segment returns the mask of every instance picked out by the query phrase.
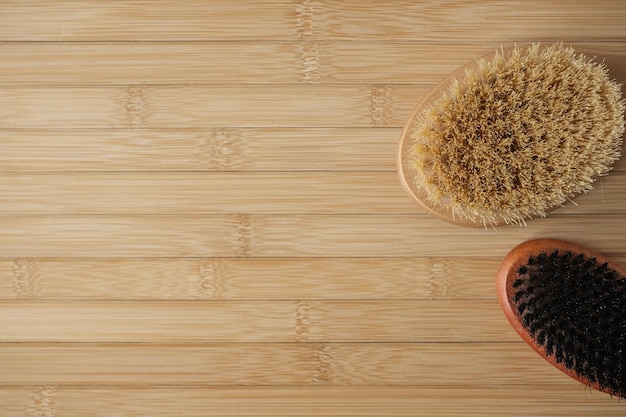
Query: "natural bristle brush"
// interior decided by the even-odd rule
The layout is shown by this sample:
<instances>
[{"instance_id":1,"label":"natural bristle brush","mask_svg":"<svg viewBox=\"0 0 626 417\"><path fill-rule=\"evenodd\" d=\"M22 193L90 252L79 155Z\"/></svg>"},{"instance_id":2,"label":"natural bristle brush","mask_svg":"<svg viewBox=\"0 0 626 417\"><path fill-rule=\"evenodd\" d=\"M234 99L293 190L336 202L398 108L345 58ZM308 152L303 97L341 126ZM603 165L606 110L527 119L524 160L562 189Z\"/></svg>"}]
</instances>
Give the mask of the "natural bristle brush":
<instances>
[{"instance_id":1,"label":"natural bristle brush","mask_svg":"<svg viewBox=\"0 0 626 417\"><path fill-rule=\"evenodd\" d=\"M529 219L546 216L550 211L565 204L580 194L592 190L593 181L609 172L621 153L624 130L624 101L619 83L624 83L624 56L600 55L595 60L561 44L545 45L535 44L528 47L500 51L464 66L445 79L420 102L403 130L400 146L398 171L403 186L426 211L452 223L468 226L523 224ZM615 64L609 69L603 60Z\"/></svg>"},{"instance_id":2,"label":"natural bristle brush","mask_svg":"<svg viewBox=\"0 0 626 417\"><path fill-rule=\"evenodd\" d=\"M593 388L626 399L626 269L602 255L577 244L553 239L538 239L523 243L512 250L503 261L497 276L497 291L500 304L505 315L519 335L548 362L575 379Z\"/></svg>"}]
</instances>

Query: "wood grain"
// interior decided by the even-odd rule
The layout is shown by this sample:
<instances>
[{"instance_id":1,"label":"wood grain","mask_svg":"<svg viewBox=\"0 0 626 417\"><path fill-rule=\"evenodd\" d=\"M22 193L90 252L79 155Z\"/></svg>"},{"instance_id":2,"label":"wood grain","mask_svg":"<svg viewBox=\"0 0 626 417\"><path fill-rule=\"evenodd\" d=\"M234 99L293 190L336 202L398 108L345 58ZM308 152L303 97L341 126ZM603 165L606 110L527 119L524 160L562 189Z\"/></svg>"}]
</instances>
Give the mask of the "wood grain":
<instances>
[{"instance_id":1,"label":"wood grain","mask_svg":"<svg viewBox=\"0 0 626 417\"><path fill-rule=\"evenodd\" d=\"M502 260L497 258L394 257L384 258L365 257L361 258L35 258L0 259L0 300L252 300L469 300L495 300L494 277ZM626 257L613 258L617 263L626 264Z\"/></svg>"},{"instance_id":2,"label":"wood grain","mask_svg":"<svg viewBox=\"0 0 626 417\"><path fill-rule=\"evenodd\" d=\"M141 40L145 41L182 40L253 40L264 41L288 39L331 39L339 41L350 40L394 39L404 41L427 40L444 40L457 43L460 38L487 41L507 39L521 41L541 39L558 41L564 39L623 40L625 35L621 27L626 15L621 0L584 1L570 4L566 7L557 3L534 0L522 3L482 2L461 2L428 0L421 2L371 2L366 5L356 0L338 3L326 0L292 0L288 1L262 0L250 0L227 5L219 0L206 1L199 3L192 0L179 1L175 4L150 0L144 0L112 7L107 2L94 1L86 9L79 0L66 0L52 3L40 1L26 3L14 0L5 3L0 16L5 23L0 32L0 39L17 41L36 40L42 41L75 40ZM362 27L367 23L367 31Z\"/></svg>"},{"instance_id":3,"label":"wood grain","mask_svg":"<svg viewBox=\"0 0 626 417\"><path fill-rule=\"evenodd\" d=\"M3 151L0 155L0 165L8 172L88 172L97 171L118 172L153 171L164 172L183 171L187 172L246 171L282 172L291 171L365 171L370 172L395 171L394 157L401 130L397 128L304 128L300 127L284 128L217 128L184 129L97 129L12 129L0 130Z\"/></svg>"},{"instance_id":4,"label":"wood grain","mask_svg":"<svg viewBox=\"0 0 626 417\"><path fill-rule=\"evenodd\" d=\"M400 189L396 172L345 172L339 175L335 172L243 173L110 173L75 173L5 174L0 179L0 214L132 214L176 214L185 215L234 213L281 214L357 214L384 213L388 215L420 213L419 209ZM622 198L626 191L625 172L617 172L596 182L596 190L580 197L556 212L560 214L589 215L595 213L618 215L626 209L626 203Z\"/></svg>"},{"instance_id":5,"label":"wood grain","mask_svg":"<svg viewBox=\"0 0 626 417\"><path fill-rule=\"evenodd\" d=\"M617 216L559 216L555 214L548 218L536 221L526 227L513 226L496 229L479 229L471 231L456 227L444 225L442 221L425 215L395 215L329 216L325 217L300 215L286 216L265 216L252 219L253 225L252 236L263 236L262 241L253 243L256 253L263 256L327 256L331 253L346 256L362 256L366 254L384 256L454 256L462 252L466 257L503 256L519 242L537 237L546 236L579 242L614 256L622 254L624 249L622 224ZM590 227L595 233L585 233Z\"/></svg>"},{"instance_id":6,"label":"wood grain","mask_svg":"<svg viewBox=\"0 0 626 417\"><path fill-rule=\"evenodd\" d=\"M165 417L180 416L180 404L185 404L186 414L191 417L218 416L249 416L251 412L260 416L347 416L351 414L371 414L409 417L421 413L430 416L473 417L473 410L485 408L484 416L519 416L519 407L511 406L519 399L518 392L521 386L497 387L425 387L417 386L381 387L251 387L236 388L222 387L141 387L137 388L32 386L0 388L0 397L7 411L17 417L30 416L34 413L56 413L60 415L87 414L91 416L136 417L148 414ZM608 399L582 392L579 386L568 384L554 386L533 384L523 389L528 402L523 408L534 416L543 417L557 417L579 413L585 415L620 416L623 404L614 399Z\"/></svg>"},{"instance_id":7,"label":"wood grain","mask_svg":"<svg viewBox=\"0 0 626 417\"><path fill-rule=\"evenodd\" d=\"M391 302L386 300L314 301L276 301L272 300L191 302L126 300L122 301L35 301L21 300L1 302L0 321L3 330L0 341L5 342L155 342L159 341L176 342L388 342L514 341L518 339L503 319L496 300L398 300Z\"/></svg>"},{"instance_id":8,"label":"wood grain","mask_svg":"<svg viewBox=\"0 0 626 417\"><path fill-rule=\"evenodd\" d=\"M254 213L279 214L300 213L319 214L370 213L374 210L386 213L416 213L413 204L400 192L396 173L392 172L346 172L340 176L333 172L287 173L213 173L137 173L132 175L108 173L69 173L61 174L51 173L24 175L7 174L0 178L0 213L45 214L179 214ZM611 199L607 189L607 198Z\"/></svg>"},{"instance_id":9,"label":"wood grain","mask_svg":"<svg viewBox=\"0 0 626 417\"><path fill-rule=\"evenodd\" d=\"M218 127L193 129L137 129L133 128L107 129L69 129L65 128L45 129L0 129L3 151L0 155L0 164L8 173L51 172L134 172L140 171L165 172L248 172L330 171L339 173L345 171L396 172L396 156L402 128L304 128L300 127L282 128L231 128ZM614 171L626 171L626 158L622 158L615 163Z\"/></svg>"},{"instance_id":10,"label":"wood grain","mask_svg":"<svg viewBox=\"0 0 626 417\"><path fill-rule=\"evenodd\" d=\"M355 343L329 344L306 343L286 344L178 344L32 344L24 348L18 344L5 344L0 348L2 367L11 372L0 375L0 387L39 384L57 386L71 386L93 384L104 386L124 386L135 387L144 385L179 386L308 386L323 385L360 387L365 386L416 386L433 387L462 386L486 387L532 385L539 380L543 385L556 386L565 384L559 371L545 366L535 352L519 341L497 345L477 343L420 344L392 343L379 344ZM511 358L526 362L528 369L520 373L520 364ZM455 372L445 372L454 363Z\"/></svg>"},{"instance_id":11,"label":"wood grain","mask_svg":"<svg viewBox=\"0 0 626 417\"><path fill-rule=\"evenodd\" d=\"M254 127L399 127L403 125L416 101L429 90L429 85L413 85L398 87L383 85L358 85L340 86L318 85L295 86L291 85L217 86L131 86L118 87L8 87L0 89L0 101L12 103L0 117L0 129L45 128L193 128Z\"/></svg>"},{"instance_id":12,"label":"wood grain","mask_svg":"<svg viewBox=\"0 0 626 417\"><path fill-rule=\"evenodd\" d=\"M1 218L5 224L0 233L0 249L6 257L156 257L177 256L190 257L223 256L283 257L424 256L442 256L439 246L445 245L445 256L451 256L463 252L467 257L504 256L506 251L522 241L541 236L577 241L605 252L611 256L623 255L622 237L624 232L613 216L594 217L584 216L559 217L554 215L549 219L535 222L529 227L514 227L493 231L480 229L470 232L442 225L440 220L421 215L337 215L333 216L299 215L254 216L233 214L204 216L117 216L111 215L5 216ZM580 232L587 227L594 227L597 233L586 236Z\"/></svg>"},{"instance_id":13,"label":"wood grain","mask_svg":"<svg viewBox=\"0 0 626 417\"><path fill-rule=\"evenodd\" d=\"M269 215L229 214L201 215L16 215L0 216L3 226L0 230L0 252L8 257L243 257L410 257L464 256L472 258L489 256L504 257L510 249L525 240L541 237L549 237L573 241L593 248L610 256L624 256L623 236L626 231L618 216L553 215L546 219L538 220L525 227L514 226L497 229L484 229L468 230L452 226L424 214L404 215L354 214L335 215L295 214ZM584 233L592 227L595 233Z\"/></svg>"},{"instance_id":14,"label":"wood grain","mask_svg":"<svg viewBox=\"0 0 626 417\"><path fill-rule=\"evenodd\" d=\"M198 216L185 217L169 216L162 217L154 216L70 216L60 215L20 216L4 219L5 223L1 231L0 241L7 243L4 249L7 256L17 257L60 256L64 253L68 257L99 256L168 256L178 257L197 256L244 256L250 251L250 234L249 216L245 215L229 214L210 218Z\"/></svg>"},{"instance_id":15,"label":"wood grain","mask_svg":"<svg viewBox=\"0 0 626 417\"><path fill-rule=\"evenodd\" d=\"M430 258L408 257L376 258L372 257L352 258L241 258L17 258L0 260L0 299L47 300L253 300L327 300L464 299L495 299L493 281L501 260L496 258Z\"/></svg>"},{"instance_id":16,"label":"wood grain","mask_svg":"<svg viewBox=\"0 0 626 417\"><path fill-rule=\"evenodd\" d=\"M165 84L188 85L201 84L235 85L322 83L361 84L393 84L436 83L455 70L478 57L486 55L501 47L508 48L521 44L516 42L461 43L439 42L338 42L320 41L315 44L315 57L309 57L303 53L301 42L276 42L259 44L251 41L207 42L162 42L156 43L134 42L57 42L50 44L38 42L0 42L0 56L6 57L0 64L0 85L82 85L87 86L148 84L152 85ZM569 42L576 48L590 51L589 56L608 54L618 56L626 56L626 48L619 42L575 42Z\"/></svg>"}]
</instances>

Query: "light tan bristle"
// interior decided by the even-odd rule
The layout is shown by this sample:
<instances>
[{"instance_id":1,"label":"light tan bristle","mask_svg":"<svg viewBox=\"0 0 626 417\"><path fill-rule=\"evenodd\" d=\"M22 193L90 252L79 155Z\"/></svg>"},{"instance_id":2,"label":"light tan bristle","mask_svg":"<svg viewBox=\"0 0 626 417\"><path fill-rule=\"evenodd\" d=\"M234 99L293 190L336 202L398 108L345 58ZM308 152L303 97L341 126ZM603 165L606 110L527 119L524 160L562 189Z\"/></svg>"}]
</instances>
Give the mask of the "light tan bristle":
<instances>
[{"instance_id":1,"label":"light tan bristle","mask_svg":"<svg viewBox=\"0 0 626 417\"><path fill-rule=\"evenodd\" d=\"M483 224L510 223L524 224L525 219L546 216L548 211L563 204L577 195L591 190L595 178L607 174L621 154L625 103L621 96L620 86L611 80L605 66L560 44L545 47L535 44L528 48L496 53L491 61L480 60L475 70L466 70L465 77L454 81L445 94L422 113L411 136L412 141L411 162L416 172L415 186L426 194L430 204L452 211L453 215Z\"/></svg>"}]
</instances>

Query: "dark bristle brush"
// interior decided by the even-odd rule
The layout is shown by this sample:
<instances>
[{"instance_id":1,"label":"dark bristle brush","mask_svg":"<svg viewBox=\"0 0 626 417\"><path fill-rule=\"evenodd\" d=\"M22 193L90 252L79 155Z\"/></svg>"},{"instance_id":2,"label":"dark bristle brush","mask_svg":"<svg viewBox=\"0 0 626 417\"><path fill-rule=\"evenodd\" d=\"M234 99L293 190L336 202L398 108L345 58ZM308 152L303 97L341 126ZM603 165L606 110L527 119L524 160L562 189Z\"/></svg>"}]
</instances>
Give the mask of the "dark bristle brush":
<instances>
[{"instance_id":1,"label":"dark bristle brush","mask_svg":"<svg viewBox=\"0 0 626 417\"><path fill-rule=\"evenodd\" d=\"M577 244L551 239L538 239L523 243L512 250L503 261L497 276L497 288L500 305L512 326L529 345L550 363L573 378L593 388L626 399L626 269L602 255Z\"/></svg>"}]
</instances>

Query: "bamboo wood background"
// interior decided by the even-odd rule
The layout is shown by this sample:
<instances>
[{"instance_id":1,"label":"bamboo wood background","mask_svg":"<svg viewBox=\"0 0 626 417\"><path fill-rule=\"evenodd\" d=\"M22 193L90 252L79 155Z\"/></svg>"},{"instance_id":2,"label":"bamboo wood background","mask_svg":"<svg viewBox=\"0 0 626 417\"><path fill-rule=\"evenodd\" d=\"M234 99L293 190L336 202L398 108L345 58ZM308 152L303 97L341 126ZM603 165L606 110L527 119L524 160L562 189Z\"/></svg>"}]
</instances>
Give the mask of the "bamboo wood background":
<instances>
[{"instance_id":1,"label":"bamboo wood background","mask_svg":"<svg viewBox=\"0 0 626 417\"><path fill-rule=\"evenodd\" d=\"M456 227L423 214L402 191L394 166L401 129L420 98L443 76L476 57L518 43L561 41L613 55L626 55L626 4L621 0L577 1L332 1L328 0L168 1L1 1L0 11L0 416L189 416L614 416L626 414L626 404L577 384L543 361L515 335L500 311L495 294L495 274L501 259L515 244L538 236L573 240L626 263L626 162L622 162L589 193L529 226L485 230Z\"/></svg>"}]
</instances>

